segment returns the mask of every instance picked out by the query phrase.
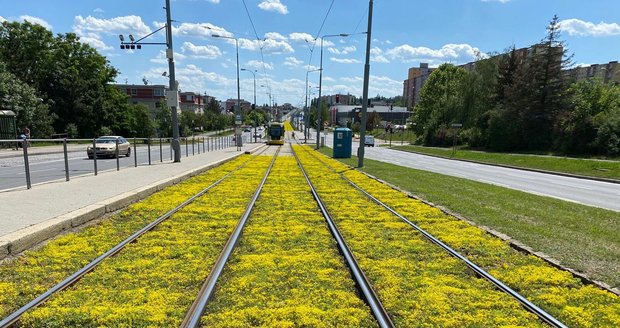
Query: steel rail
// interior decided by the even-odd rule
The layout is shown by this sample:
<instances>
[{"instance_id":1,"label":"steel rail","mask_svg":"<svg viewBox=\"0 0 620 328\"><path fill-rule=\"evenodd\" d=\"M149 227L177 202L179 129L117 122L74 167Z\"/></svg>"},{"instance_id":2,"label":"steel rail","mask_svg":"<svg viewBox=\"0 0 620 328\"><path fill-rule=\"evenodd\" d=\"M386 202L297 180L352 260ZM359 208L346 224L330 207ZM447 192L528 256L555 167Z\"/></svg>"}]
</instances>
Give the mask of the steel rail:
<instances>
[{"instance_id":1,"label":"steel rail","mask_svg":"<svg viewBox=\"0 0 620 328\"><path fill-rule=\"evenodd\" d=\"M337 174L343 179L370 199L390 212L412 227L433 243L439 246L453 256L465 263L472 270L490 282L502 291L508 294L518 301L525 308L529 311L537 315L541 320L554 327L568 328L567 326L557 319L503 283L492 275L440 240L431 234L415 224L399 213L363 189L352 181L347 178L341 173L337 172L315 155L313 154L317 160Z\"/></svg>"},{"instance_id":2,"label":"steel rail","mask_svg":"<svg viewBox=\"0 0 620 328\"><path fill-rule=\"evenodd\" d=\"M195 200L200 197L235 172L246 166L252 160L248 160L213 183L156 219L121 242L80 269L39 296L0 321L0 328L4 328L9 327L17 322L22 315L29 310L34 308L42 303L54 294L63 290L75 283L82 277L91 271L104 260L118 253L127 245L138 239L141 236L152 229Z\"/></svg>"},{"instance_id":3,"label":"steel rail","mask_svg":"<svg viewBox=\"0 0 620 328\"><path fill-rule=\"evenodd\" d=\"M277 150L259 185L245 211L234 230L228 239L201 288L195 300L188 311L180 326L181 328L192 327L198 327L200 324L200 320L213 293L218 279L223 271L225 265L237 244L254 206L272 169L281 148L281 145Z\"/></svg>"},{"instance_id":4,"label":"steel rail","mask_svg":"<svg viewBox=\"0 0 620 328\"><path fill-rule=\"evenodd\" d=\"M334 221L309 178L294 149L293 154L311 190L311 192L319 207L325 219L332 234L336 240L339 248L344 256L357 284L372 312L378 322L380 327L395 327L386 310L363 271L361 269L350 249L337 227Z\"/></svg>"}]
</instances>

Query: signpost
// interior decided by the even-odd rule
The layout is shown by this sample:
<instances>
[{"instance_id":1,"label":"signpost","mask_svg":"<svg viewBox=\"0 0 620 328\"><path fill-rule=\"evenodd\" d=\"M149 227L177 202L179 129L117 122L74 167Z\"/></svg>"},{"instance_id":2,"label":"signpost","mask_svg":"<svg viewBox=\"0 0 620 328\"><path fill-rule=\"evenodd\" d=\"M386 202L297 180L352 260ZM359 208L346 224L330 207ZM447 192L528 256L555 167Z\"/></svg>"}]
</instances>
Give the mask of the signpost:
<instances>
[{"instance_id":1,"label":"signpost","mask_svg":"<svg viewBox=\"0 0 620 328\"><path fill-rule=\"evenodd\" d=\"M456 145L458 129L462 127L462 124L460 123L454 123L450 125L452 128L456 128L456 130L453 135L453 149L452 156L450 157L454 157L456 152Z\"/></svg>"}]
</instances>

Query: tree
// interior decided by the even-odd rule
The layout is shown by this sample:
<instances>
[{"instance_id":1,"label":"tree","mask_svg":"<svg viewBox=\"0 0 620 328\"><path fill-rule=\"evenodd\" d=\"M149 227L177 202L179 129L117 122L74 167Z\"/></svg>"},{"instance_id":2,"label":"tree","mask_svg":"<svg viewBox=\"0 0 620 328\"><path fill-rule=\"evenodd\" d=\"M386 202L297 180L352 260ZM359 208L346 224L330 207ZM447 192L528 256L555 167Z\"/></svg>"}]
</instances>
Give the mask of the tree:
<instances>
[{"instance_id":1,"label":"tree","mask_svg":"<svg viewBox=\"0 0 620 328\"><path fill-rule=\"evenodd\" d=\"M416 112L414 118L416 124L416 133L423 135L424 143L428 145L436 145L449 144L451 140L448 135L448 129L451 123L460 123L465 115L463 103L463 84L468 73L463 68L457 67L451 64L443 64L433 71L422 88L420 102L416 107Z\"/></svg>"},{"instance_id":2,"label":"tree","mask_svg":"<svg viewBox=\"0 0 620 328\"><path fill-rule=\"evenodd\" d=\"M50 136L53 132L51 124L54 116L49 114L48 108L47 104L43 103L36 90L19 80L12 74L6 70L6 65L0 61L0 108L14 111L16 115L16 123L18 128L23 127L29 127L32 138L45 138Z\"/></svg>"},{"instance_id":3,"label":"tree","mask_svg":"<svg viewBox=\"0 0 620 328\"><path fill-rule=\"evenodd\" d=\"M167 105L165 100L160 100L159 106L156 110L155 115L155 120L154 124L157 130L157 137L163 137L167 138L172 136L172 122L171 109Z\"/></svg>"}]
</instances>

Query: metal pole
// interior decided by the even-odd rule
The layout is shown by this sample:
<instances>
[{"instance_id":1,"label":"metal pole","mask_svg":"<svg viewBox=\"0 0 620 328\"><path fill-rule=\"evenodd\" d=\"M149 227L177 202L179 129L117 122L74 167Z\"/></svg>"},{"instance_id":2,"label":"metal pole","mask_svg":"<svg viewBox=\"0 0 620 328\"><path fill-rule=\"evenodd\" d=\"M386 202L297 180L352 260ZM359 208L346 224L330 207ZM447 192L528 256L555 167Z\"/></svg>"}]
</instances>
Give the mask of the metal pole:
<instances>
[{"instance_id":1,"label":"metal pole","mask_svg":"<svg viewBox=\"0 0 620 328\"><path fill-rule=\"evenodd\" d=\"M26 179L27 185L27 189L31 189L31 181L29 164L28 155L28 149L27 151L28 145L26 139L23 139L22 144L24 160L25 168Z\"/></svg>"},{"instance_id":2,"label":"metal pole","mask_svg":"<svg viewBox=\"0 0 620 328\"><path fill-rule=\"evenodd\" d=\"M188 139L187 137L183 138L185 139L186 157L190 156L189 155L188 149L189 151L188 144Z\"/></svg>"},{"instance_id":3,"label":"metal pole","mask_svg":"<svg viewBox=\"0 0 620 328\"><path fill-rule=\"evenodd\" d=\"M192 136L192 155L195 156L195 143L194 136Z\"/></svg>"},{"instance_id":4,"label":"metal pole","mask_svg":"<svg viewBox=\"0 0 620 328\"><path fill-rule=\"evenodd\" d=\"M239 63L239 50L238 39L234 37L236 44L236 54L237 76L237 108L236 115L240 115L241 119L241 123L242 121L242 113L240 105L240 83L239 72L240 68ZM236 139L237 147L241 147L242 145L241 135L239 135ZM235 124L238 128L240 125ZM236 135L236 130L235 133Z\"/></svg>"},{"instance_id":5,"label":"metal pole","mask_svg":"<svg viewBox=\"0 0 620 328\"><path fill-rule=\"evenodd\" d=\"M95 177L98 173L97 162L96 145L96 140L94 137L93 139L92 147L93 151L93 155L94 171L94 172Z\"/></svg>"},{"instance_id":6,"label":"metal pole","mask_svg":"<svg viewBox=\"0 0 620 328\"><path fill-rule=\"evenodd\" d=\"M68 154L67 152L67 138L64 138L63 141L63 145L64 161L65 167L66 181L70 181L69 172Z\"/></svg>"},{"instance_id":7,"label":"metal pole","mask_svg":"<svg viewBox=\"0 0 620 328\"><path fill-rule=\"evenodd\" d=\"M115 153L116 161L117 171L121 170L120 169L119 154L119 141L117 137L115 140L116 149L115 147Z\"/></svg>"},{"instance_id":8,"label":"metal pole","mask_svg":"<svg viewBox=\"0 0 620 328\"><path fill-rule=\"evenodd\" d=\"M373 0L369 0L368 25L367 32L367 38L365 59L364 74L363 91L362 110L362 114L360 130L360 143L358 149L358 167L363 167L365 147L364 143L366 131L367 116L368 96L369 73L370 71L370 55L372 23L373 4Z\"/></svg>"},{"instance_id":9,"label":"metal pole","mask_svg":"<svg viewBox=\"0 0 620 328\"><path fill-rule=\"evenodd\" d=\"M136 138L135 136L133 141L134 151L134 167L137 167L137 143Z\"/></svg>"},{"instance_id":10,"label":"metal pole","mask_svg":"<svg viewBox=\"0 0 620 328\"><path fill-rule=\"evenodd\" d=\"M169 82L169 87L171 91L178 92L176 84L175 72L175 68L173 56L172 27L170 4L170 0L166 0L166 31L167 55L169 67L169 73L170 77ZM179 135L178 120L177 107L176 106L170 106L171 110L172 130L172 134L171 147L174 151L174 162L181 162L181 157Z\"/></svg>"},{"instance_id":11,"label":"metal pole","mask_svg":"<svg viewBox=\"0 0 620 328\"><path fill-rule=\"evenodd\" d=\"M159 142L160 154L160 162L163 162L163 151L162 140L163 139L159 138Z\"/></svg>"},{"instance_id":12,"label":"metal pole","mask_svg":"<svg viewBox=\"0 0 620 328\"><path fill-rule=\"evenodd\" d=\"M147 140L147 144L148 158L148 162L150 166L152 164L151 159L151 141L150 136Z\"/></svg>"},{"instance_id":13,"label":"metal pole","mask_svg":"<svg viewBox=\"0 0 620 328\"><path fill-rule=\"evenodd\" d=\"M320 147L320 134L322 122L321 121L321 117L322 105L321 107L322 102L321 97L322 77L322 73L323 69L322 68L323 46L323 37L321 38L320 53L320 69L319 74L320 72L319 87L318 100L317 121L317 132L316 149L318 150Z\"/></svg>"},{"instance_id":14,"label":"metal pole","mask_svg":"<svg viewBox=\"0 0 620 328\"><path fill-rule=\"evenodd\" d=\"M308 77L309 71L307 71L306 76L305 96L304 118L304 143L307 143L308 131L308 104Z\"/></svg>"}]
</instances>

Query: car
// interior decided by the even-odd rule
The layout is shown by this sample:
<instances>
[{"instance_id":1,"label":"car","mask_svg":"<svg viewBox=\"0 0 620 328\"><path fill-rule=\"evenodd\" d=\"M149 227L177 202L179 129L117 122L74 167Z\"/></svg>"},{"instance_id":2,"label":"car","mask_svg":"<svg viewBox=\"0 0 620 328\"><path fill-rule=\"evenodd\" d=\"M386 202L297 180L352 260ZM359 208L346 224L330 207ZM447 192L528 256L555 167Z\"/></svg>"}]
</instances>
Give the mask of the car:
<instances>
[{"instance_id":1,"label":"car","mask_svg":"<svg viewBox=\"0 0 620 328\"><path fill-rule=\"evenodd\" d=\"M374 147L375 145L375 141L374 136L370 135L366 135L364 141L364 146L369 146Z\"/></svg>"},{"instance_id":2,"label":"car","mask_svg":"<svg viewBox=\"0 0 620 328\"><path fill-rule=\"evenodd\" d=\"M262 134L258 133L255 133L253 136L253 138L257 138L260 139L262 138Z\"/></svg>"},{"instance_id":3,"label":"car","mask_svg":"<svg viewBox=\"0 0 620 328\"><path fill-rule=\"evenodd\" d=\"M127 157L131 156L131 145L124 137L120 136L101 136L95 140L95 151L93 151L93 146L92 144L87 147L87 155L89 159L93 159L95 155L98 157L116 157L116 140L118 140L118 154L119 156L123 155Z\"/></svg>"},{"instance_id":4,"label":"car","mask_svg":"<svg viewBox=\"0 0 620 328\"><path fill-rule=\"evenodd\" d=\"M245 127L244 132L251 132L250 128L246 128Z\"/></svg>"}]
</instances>

